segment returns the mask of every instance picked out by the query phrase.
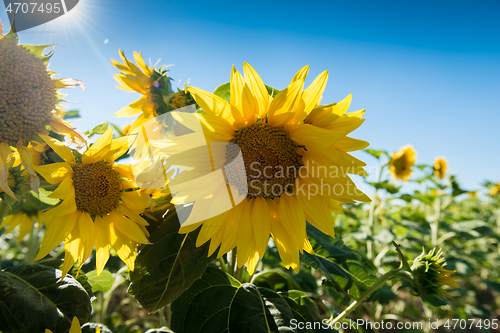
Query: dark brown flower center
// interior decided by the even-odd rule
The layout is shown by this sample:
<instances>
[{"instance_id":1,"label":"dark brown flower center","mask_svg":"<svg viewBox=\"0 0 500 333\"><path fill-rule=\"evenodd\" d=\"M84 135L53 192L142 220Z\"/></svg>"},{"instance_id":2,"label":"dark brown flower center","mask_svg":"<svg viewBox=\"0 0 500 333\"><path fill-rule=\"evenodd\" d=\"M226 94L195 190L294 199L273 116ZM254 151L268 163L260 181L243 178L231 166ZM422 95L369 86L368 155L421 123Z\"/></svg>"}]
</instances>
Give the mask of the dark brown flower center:
<instances>
[{"instance_id":1,"label":"dark brown flower center","mask_svg":"<svg viewBox=\"0 0 500 333\"><path fill-rule=\"evenodd\" d=\"M298 152L298 145L290 139L289 134L281 127L273 127L264 121L260 121L236 132L234 137L230 142L236 144L242 152L245 168L248 191L247 198L253 198L260 196L267 198L279 197L283 192L292 192L294 183L299 171L302 160ZM230 146L226 154L229 161L235 158L238 151Z\"/></svg>"},{"instance_id":2,"label":"dark brown flower center","mask_svg":"<svg viewBox=\"0 0 500 333\"><path fill-rule=\"evenodd\" d=\"M74 166L74 171L73 180L75 191L75 200L78 210L86 212L92 215L103 215L108 213L115 208L118 203L121 188L119 174L114 170L106 162L96 162L98 163L86 164L79 163Z\"/></svg>"}]
</instances>

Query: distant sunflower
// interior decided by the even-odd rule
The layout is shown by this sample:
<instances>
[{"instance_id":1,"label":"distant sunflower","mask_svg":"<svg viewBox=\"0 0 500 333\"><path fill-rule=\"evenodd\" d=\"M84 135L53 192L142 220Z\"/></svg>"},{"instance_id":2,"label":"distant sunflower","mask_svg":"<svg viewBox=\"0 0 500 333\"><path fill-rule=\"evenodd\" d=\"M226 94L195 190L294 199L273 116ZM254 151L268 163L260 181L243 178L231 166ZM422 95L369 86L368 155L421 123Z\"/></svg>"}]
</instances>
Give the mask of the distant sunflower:
<instances>
[{"instance_id":1,"label":"distant sunflower","mask_svg":"<svg viewBox=\"0 0 500 333\"><path fill-rule=\"evenodd\" d=\"M171 191L176 186L172 202L176 204L195 202L189 218L180 229L181 233L190 232L202 224L196 245L200 245L210 240L209 256L219 247L218 258L236 247L238 264L240 268L246 263L249 273L253 274L257 263L264 255L270 234L273 238L284 264L288 268L299 269L299 253L313 251L306 234L306 220L323 232L334 237L333 213L342 213L341 203L366 202L371 200L358 189L346 173L364 174L363 163L346 152L362 149L368 146L367 142L345 136L363 123L364 110L346 114L351 100L351 95L338 104L318 105L326 85L328 73L323 71L305 91L304 83L308 70L308 65L297 73L288 87L272 97L257 72L249 64L244 63L244 77L233 67L230 84L230 103L213 94L194 87L187 88L205 114L173 113L174 118L192 131L197 131L191 117L199 118L207 142L222 142L225 149L221 152L211 152L226 158L209 160L215 164L208 171L220 169L232 160L238 152L233 149L237 144L242 153L246 175L232 181L241 185L231 189L234 197L241 188L248 188L248 193L241 195L242 201L229 211L198 223L191 224L197 217L213 210L211 206L195 201L200 197L214 197L227 195L226 185L218 189L198 183L196 179L207 172L205 166L199 164L200 156L187 149L192 148L192 134L163 140L152 144L158 147L158 154L173 155L166 161L174 165L178 164L188 168L169 183ZM322 189L311 194L311 188ZM238 177L237 172L226 177ZM183 150L187 153L173 154Z\"/></svg>"},{"instance_id":2,"label":"distant sunflower","mask_svg":"<svg viewBox=\"0 0 500 333\"><path fill-rule=\"evenodd\" d=\"M399 151L393 154L390 161L390 171L396 179L400 179L407 183L413 171L412 168L414 166L416 159L416 152L411 145L407 145L407 146L400 148Z\"/></svg>"},{"instance_id":3,"label":"distant sunflower","mask_svg":"<svg viewBox=\"0 0 500 333\"><path fill-rule=\"evenodd\" d=\"M23 164L32 177L36 176L31 167L31 157L26 145L40 133L47 133L48 129L68 137L79 144L86 144L86 137L72 126L61 119L56 115L56 109L60 107L61 98L56 89L77 86L82 82L70 79L58 79L52 78L53 72L47 70L48 62L53 53L41 54L43 50L52 45L28 45L18 44L18 37L13 27L7 35L1 36L1 21L0 23L0 142L18 148ZM4 182L6 174L2 173L0 182Z\"/></svg>"},{"instance_id":4,"label":"distant sunflower","mask_svg":"<svg viewBox=\"0 0 500 333\"><path fill-rule=\"evenodd\" d=\"M169 111L169 106L165 101L163 97L173 93L170 81L172 79L167 76L168 70L161 68L157 70L153 67L149 67L144 61L140 53L134 52L134 58L137 64L137 66L126 58L123 51L119 50L120 56L124 64L112 59L111 64L120 70L121 74L114 74L115 79L121 84L117 87L127 91L134 91L138 92L142 95L140 99L123 108L114 115L117 117L127 117L142 114L130 127L130 131L132 131L149 120Z\"/></svg>"},{"instance_id":5,"label":"distant sunflower","mask_svg":"<svg viewBox=\"0 0 500 333\"><path fill-rule=\"evenodd\" d=\"M9 233L13 230L19 225L18 238L17 242L20 243L24 238L32 229L35 223L35 220L38 221L38 229L41 226L45 217L43 212L34 212L33 214L29 214L25 212L21 211L20 212L6 216L2 223L1 222L0 228L7 226L6 233Z\"/></svg>"},{"instance_id":6,"label":"distant sunflower","mask_svg":"<svg viewBox=\"0 0 500 333\"><path fill-rule=\"evenodd\" d=\"M446 173L447 167L447 162L445 158L444 157L440 157L436 159L433 166L434 171L434 175L436 175L439 179L443 179Z\"/></svg>"},{"instance_id":7,"label":"distant sunflower","mask_svg":"<svg viewBox=\"0 0 500 333\"><path fill-rule=\"evenodd\" d=\"M83 155L80 162L76 160L71 150L59 141L48 136L41 135L42 139L65 161L36 167L36 171L50 184L60 184L48 197L62 200L60 204L47 211L46 232L39 252L35 260L41 259L63 241L66 254L62 273L66 274L76 261L81 265L89 257L95 242L97 257L97 274L101 273L109 257L110 245L114 248L121 260L133 271L137 245L148 243L145 226L149 224L139 215L151 204L149 195L140 191L132 180L133 176L130 167L114 165L114 160L123 155L128 149L128 137L112 140L113 128L109 128Z\"/></svg>"},{"instance_id":8,"label":"distant sunflower","mask_svg":"<svg viewBox=\"0 0 500 333\"><path fill-rule=\"evenodd\" d=\"M500 181L498 184L493 186L492 188L491 186L490 193L493 197L494 196L498 195L500 192Z\"/></svg>"}]
</instances>

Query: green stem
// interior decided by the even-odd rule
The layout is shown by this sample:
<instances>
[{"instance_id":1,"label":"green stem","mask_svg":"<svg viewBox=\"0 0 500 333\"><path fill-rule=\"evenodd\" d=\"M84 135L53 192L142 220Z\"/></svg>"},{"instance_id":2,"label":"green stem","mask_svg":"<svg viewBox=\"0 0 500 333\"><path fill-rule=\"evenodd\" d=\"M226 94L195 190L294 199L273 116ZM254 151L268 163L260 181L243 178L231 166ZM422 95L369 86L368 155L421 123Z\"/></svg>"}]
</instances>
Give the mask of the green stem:
<instances>
[{"instance_id":1,"label":"green stem","mask_svg":"<svg viewBox=\"0 0 500 333\"><path fill-rule=\"evenodd\" d=\"M375 189L374 197L373 198L370 204L369 215L368 220L369 236L372 237L374 236L374 230L375 208L375 204L377 196L378 189ZM374 243L372 240L368 240L367 243L367 256L368 258L373 260L375 256L375 252ZM378 175L377 183L380 183L385 165L384 165L380 167L380 171Z\"/></svg>"},{"instance_id":2,"label":"green stem","mask_svg":"<svg viewBox=\"0 0 500 333\"><path fill-rule=\"evenodd\" d=\"M234 277L237 277L235 276L236 268L236 249L233 249L231 252L231 261L229 269L229 274Z\"/></svg>"},{"instance_id":3,"label":"green stem","mask_svg":"<svg viewBox=\"0 0 500 333\"><path fill-rule=\"evenodd\" d=\"M438 245L438 236L439 226L440 212L441 204L439 196L435 201L434 203L435 209L434 219L432 231L432 246L435 247Z\"/></svg>"},{"instance_id":4,"label":"green stem","mask_svg":"<svg viewBox=\"0 0 500 333\"><path fill-rule=\"evenodd\" d=\"M39 243L38 230L35 226L35 223L34 223L29 235L28 246L28 251L25 256L25 261L29 263L33 262L39 247Z\"/></svg>"},{"instance_id":5,"label":"green stem","mask_svg":"<svg viewBox=\"0 0 500 333\"><path fill-rule=\"evenodd\" d=\"M380 288L388 279L394 276L398 276L402 268L397 268L387 272L383 275L368 289L356 300L351 303L345 310L334 319L330 319L328 323L334 327L336 323L341 321L360 305L360 304L374 292Z\"/></svg>"},{"instance_id":6,"label":"green stem","mask_svg":"<svg viewBox=\"0 0 500 333\"><path fill-rule=\"evenodd\" d=\"M0 199L0 224L2 223L5 217L9 213L10 209L6 201Z\"/></svg>"},{"instance_id":7,"label":"green stem","mask_svg":"<svg viewBox=\"0 0 500 333\"><path fill-rule=\"evenodd\" d=\"M160 309L158 312L159 318L159 322L161 327L167 327L167 322L166 317L164 311L164 309Z\"/></svg>"},{"instance_id":8,"label":"green stem","mask_svg":"<svg viewBox=\"0 0 500 333\"><path fill-rule=\"evenodd\" d=\"M497 212L497 234L500 235L500 209L498 209ZM498 244L498 251L500 254L500 241Z\"/></svg>"},{"instance_id":9,"label":"green stem","mask_svg":"<svg viewBox=\"0 0 500 333\"><path fill-rule=\"evenodd\" d=\"M226 263L225 265L224 261L222 257L218 259L218 261L220 265L221 270L226 273L227 273Z\"/></svg>"}]
</instances>

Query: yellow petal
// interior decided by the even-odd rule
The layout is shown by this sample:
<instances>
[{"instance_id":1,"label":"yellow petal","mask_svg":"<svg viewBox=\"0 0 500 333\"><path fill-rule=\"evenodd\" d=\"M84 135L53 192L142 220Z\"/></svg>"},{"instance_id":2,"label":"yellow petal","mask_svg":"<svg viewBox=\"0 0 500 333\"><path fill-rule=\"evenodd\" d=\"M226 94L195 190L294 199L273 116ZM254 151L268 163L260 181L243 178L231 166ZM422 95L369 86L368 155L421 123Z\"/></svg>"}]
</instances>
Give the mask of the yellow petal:
<instances>
[{"instance_id":1,"label":"yellow petal","mask_svg":"<svg viewBox=\"0 0 500 333\"><path fill-rule=\"evenodd\" d=\"M16 196L15 195L10 188L8 184L8 179L9 173L8 169L6 165L2 159L0 159L0 189L16 200L17 200Z\"/></svg>"},{"instance_id":2,"label":"yellow petal","mask_svg":"<svg viewBox=\"0 0 500 333\"><path fill-rule=\"evenodd\" d=\"M109 218L106 216L102 217L97 215L95 218L96 236L95 240L96 252L96 275L100 275L104 268L109 258L110 242L110 227Z\"/></svg>"},{"instance_id":3,"label":"yellow petal","mask_svg":"<svg viewBox=\"0 0 500 333\"><path fill-rule=\"evenodd\" d=\"M286 88L279 92L273 99L269 108L268 115L268 121L271 125L276 127L284 124L291 120L295 115L295 110L299 103L303 103L300 97L301 97L304 81L302 80L297 80L292 83Z\"/></svg>"},{"instance_id":4,"label":"yellow petal","mask_svg":"<svg viewBox=\"0 0 500 333\"><path fill-rule=\"evenodd\" d=\"M120 258L128 267L132 272L134 269L134 263L136 255L136 244L126 236L120 232L116 228L116 223L110 223L110 241L113 247Z\"/></svg>"},{"instance_id":5,"label":"yellow petal","mask_svg":"<svg viewBox=\"0 0 500 333\"><path fill-rule=\"evenodd\" d=\"M254 238L256 245L257 251L259 254L260 258L262 258L265 252L269 238L271 226L273 222L273 217L270 212L270 208L267 202L267 200L261 197L257 197L254 203L252 213L252 220L254 224Z\"/></svg>"},{"instance_id":6,"label":"yellow petal","mask_svg":"<svg viewBox=\"0 0 500 333\"><path fill-rule=\"evenodd\" d=\"M147 208L150 206L151 198L147 195L139 191L132 191L130 192L122 192L120 195L121 200L127 205L127 207L140 212L141 213Z\"/></svg>"},{"instance_id":7,"label":"yellow petal","mask_svg":"<svg viewBox=\"0 0 500 333\"><path fill-rule=\"evenodd\" d=\"M64 242L64 248L65 254L62 271L63 278L69 271L72 268L78 257L79 249L81 245L81 240L79 236L79 228L77 224L68 236ZM77 219L78 221L78 216Z\"/></svg>"},{"instance_id":8,"label":"yellow petal","mask_svg":"<svg viewBox=\"0 0 500 333\"><path fill-rule=\"evenodd\" d=\"M82 247L79 252L78 257L78 261L80 266L87 260L92 252L93 247L97 232L95 224L90 215L86 212L82 212L78 220L78 225L81 239Z\"/></svg>"},{"instance_id":9,"label":"yellow petal","mask_svg":"<svg viewBox=\"0 0 500 333\"><path fill-rule=\"evenodd\" d=\"M68 177L73 177L73 170L71 166L66 162L56 162L58 163L47 164L49 165L36 166L32 167L50 184L55 184L59 183Z\"/></svg>"},{"instance_id":10,"label":"yellow petal","mask_svg":"<svg viewBox=\"0 0 500 333\"><path fill-rule=\"evenodd\" d=\"M232 115L231 106L226 101L219 97L213 94L197 88L189 86L191 87L187 87L186 91L190 92L195 100L202 110L209 114L215 115L221 117L226 120L230 123L234 123L234 119Z\"/></svg>"},{"instance_id":11,"label":"yellow petal","mask_svg":"<svg viewBox=\"0 0 500 333\"><path fill-rule=\"evenodd\" d=\"M322 149L327 147L345 137L345 133L331 130L325 129L308 124L302 124L298 125L289 127L290 138L298 144L304 146L309 150L314 149Z\"/></svg>"},{"instance_id":12,"label":"yellow petal","mask_svg":"<svg viewBox=\"0 0 500 333\"><path fill-rule=\"evenodd\" d=\"M235 120L235 124L236 129L240 129L245 123L245 121L242 110L242 100L243 88L244 84L243 79L240 73L235 69L233 64L230 81L230 100L232 115Z\"/></svg>"},{"instance_id":13,"label":"yellow petal","mask_svg":"<svg viewBox=\"0 0 500 333\"><path fill-rule=\"evenodd\" d=\"M39 252L34 260L38 260L44 258L48 254L62 242L72 230L75 224L76 217L76 213L72 213L62 216L55 216L50 223L51 224L46 223L46 232L42 241Z\"/></svg>"},{"instance_id":14,"label":"yellow petal","mask_svg":"<svg viewBox=\"0 0 500 333\"><path fill-rule=\"evenodd\" d=\"M47 213L48 214L54 216L60 216L76 212L77 210L75 199L75 192L73 191L74 192L69 192L68 194L60 204L55 207L50 209Z\"/></svg>"},{"instance_id":15,"label":"yellow petal","mask_svg":"<svg viewBox=\"0 0 500 333\"><path fill-rule=\"evenodd\" d=\"M307 116L315 106L316 107L319 102L322 95L325 89L328 78L328 71L325 71L318 75L308 88L303 91L302 97L304 101L305 107L304 111Z\"/></svg>"},{"instance_id":16,"label":"yellow petal","mask_svg":"<svg viewBox=\"0 0 500 333\"><path fill-rule=\"evenodd\" d=\"M278 204L278 208L280 219L282 223L287 229L292 239L294 240L296 247L302 249L303 243L304 238L306 233L306 221L303 209L295 197L291 195L286 194L281 196Z\"/></svg>"},{"instance_id":17,"label":"yellow petal","mask_svg":"<svg viewBox=\"0 0 500 333\"><path fill-rule=\"evenodd\" d=\"M259 75L252 66L245 62L243 65L245 82L250 89L253 93L257 101L258 105L258 109L257 116L263 117L265 114L269 105L270 97L266 87L263 82Z\"/></svg>"},{"instance_id":18,"label":"yellow petal","mask_svg":"<svg viewBox=\"0 0 500 333\"><path fill-rule=\"evenodd\" d=\"M110 127L83 155L82 160L83 164L89 164L97 162L103 160L109 151L111 147L112 138L113 132L113 127Z\"/></svg>"},{"instance_id":19,"label":"yellow petal","mask_svg":"<svg viewBox=\"0 0 500 333\"><path fill-rule=\"evenodd\" d=\"M64 161L65 161L71 164L72 166L75 162L75 159L73 154L71 150L58 140L49 136L43 135L39 135Z\"/></svg>"},{"instance_id":20,"label":"yellow petal","mask_svg":"<svg viewBox=\"0 0 500 333\"><path fill-rule=\"evenodd\" d=\"M301 80L305 80L307 76L309 68L309 65L306 65L296 73L291 82L291 84L297 81Z\"/></svg>"},{"instance_id":21,"label":"yellow petal","mask_svg":"<svg viewBox=\"0 0 500 333\"><path fill-rule=\"evenodd\" d=\"M17 214L19 219L19 228L18 243L32 230L34 222L34 217L30 217L23 213L21 214Z\"/></svg>"},{"instance_id":22,"label":"yellow petal","mask_svg":"<svg viewBox=\"0 0 500 333\"><path fill-rule=\"evenodd\" d=\"M75 191L72 178L70 177L66 177L68 178L64 178L64 179L59 185L52 193L48 195L49 198L64 199L71 195L71 193L74 193Z\"/></svg>"},{"instance_id":23,"label":"yellow petal","mask_svg":"<svg viewBox=\"0 0 500 333\"><path fill-rule=\"evenodd\" d=\"M110 215L110 219L113 224L114 228L119 231L123 234L128 238L142 244L148 244L150 243L140 228L135 222L128 218L117 212L112 212Z\"/></svg>"},{"instance_id":24,"label":"yellow petal","mask_svg":"<svg viewBox=\"0 0 500 333\"><path fill-rule=\"evenodd\" d=\"M73 316L71 327L69 333L81 333L81 329L79 321L76 316L74 318ZM96 332L97 333L97 329Z\"/></svg>"},{"instance_id":25,"label":"yellow petal","mask_svg":"<svg viewBox=\"0 0 500 333\"><path fill-rule=\"evenodd\" d=\"M249 200L242 202L245 206L241 216L241 221L238 235L237 244L237 263L239 268L243 267L248 259L248 254L254 251L256 249L252 249L253 230L252 221L252 216L253 200Z\"/></svg>"},{"instance_id":26,"label":"yellow petal","mask_svg":"<svg viewBox=\"0 0 500 333\"><path fill-rule=\"evenodd\" d=\"M348 137L345 137L334 144L334 148L340 149L347 152L359 150L363 149L369 146L369 143L365 141L352 138Z\"/></svg>"}]
</instances>

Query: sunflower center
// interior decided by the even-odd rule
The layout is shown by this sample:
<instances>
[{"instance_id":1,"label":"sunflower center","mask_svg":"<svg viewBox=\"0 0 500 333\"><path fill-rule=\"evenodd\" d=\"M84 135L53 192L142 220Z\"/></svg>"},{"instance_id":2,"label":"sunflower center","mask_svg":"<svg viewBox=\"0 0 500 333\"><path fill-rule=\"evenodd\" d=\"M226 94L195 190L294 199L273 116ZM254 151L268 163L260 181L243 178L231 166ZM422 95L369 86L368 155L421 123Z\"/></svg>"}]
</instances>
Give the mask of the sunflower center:
<instances>
[{"instance_id":1,"label":"sunflower center","mask_svg":"<svg viewBox=\"0 0 500 333\"><path fill-rule=\"evenodd\" d=\"M37 134L40 130L44 129L44 125L49 123L51 113L57 102L56 88L42 61L34 56L24 47L6 39L0 39L0 142L5 142L14 145L20 140L24 140Z\"/></svg>"},{"instance_id":2,"label":"sunflower center","mask_svg":"<svg viewBox=\"0 0 500 333\"><path fill-rule=\"evenodd\" d=\"M91 215L103 215L108 213L115 208L120 197L120 190L121 188L119 174L114 170L106 162L96 162L98 163L86 164L79 163L74 166L74 170L73 181L75 189L75 200L78 210L87 212Z\"/></svg>"},{"instance_id":3,"label":"sunflower center","mask_svg":"<svg viewBox=\"0 0 500 333\"><path fill-rule=\"evenodd\" d=\"M230 142L236 144L240 149L242 153L245 166L246 177L248 189L248 198L255 198L259 196L266 198L280 197L283 192L292 192L294 183L301 164L301 156L297 151L298 145L290 139L289 134L281 127L273 127L266 123L261 121L235 132L235 136ZM226 153L228 160L232 160L237 155L238 151L230 147Z\"/></svg>"}]
</instances>

